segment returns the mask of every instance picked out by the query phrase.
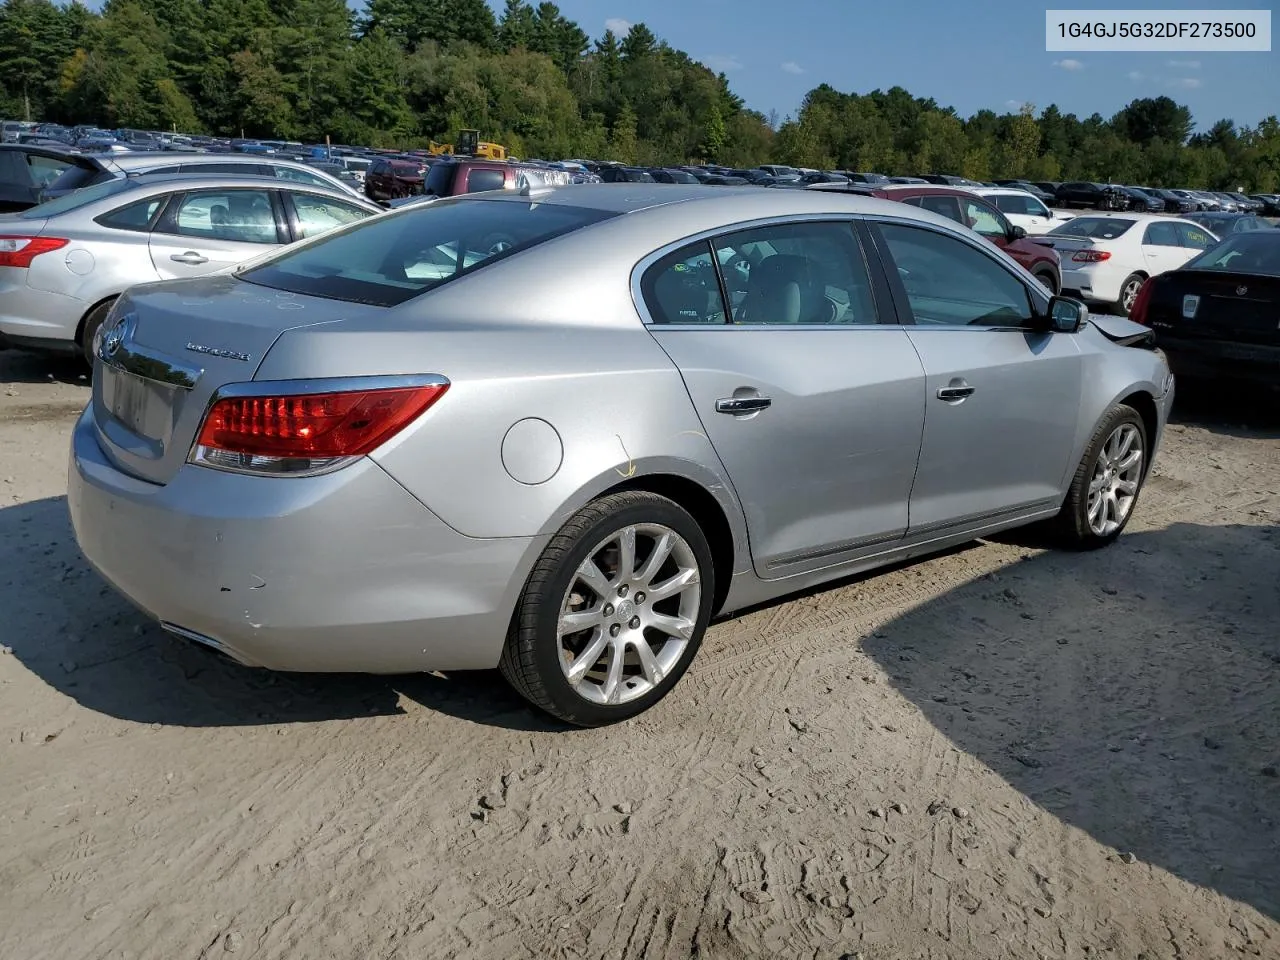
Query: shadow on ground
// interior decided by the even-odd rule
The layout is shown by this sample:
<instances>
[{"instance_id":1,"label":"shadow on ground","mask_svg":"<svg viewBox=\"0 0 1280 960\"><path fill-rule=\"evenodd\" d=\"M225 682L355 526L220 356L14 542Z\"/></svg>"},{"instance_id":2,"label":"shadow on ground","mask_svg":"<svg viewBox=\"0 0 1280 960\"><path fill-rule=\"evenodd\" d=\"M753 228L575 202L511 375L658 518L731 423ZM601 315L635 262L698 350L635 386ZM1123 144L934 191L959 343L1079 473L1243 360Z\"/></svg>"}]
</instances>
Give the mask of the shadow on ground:
<instances>
[{"instance_id":1,"label":"shadow on ground","mask_svg":"<svg viewBox=\"0 0 1280 960\"><path fill-rule=\"evenodd\" d=\"M1204 428L1217 434L1250 438L1280 438L1280 390L1267 390L1244 384L1236 384L1225 378L1219 380L1178 380L1171 422Z\"/></svg>"},{"instance_id":2,"label":"shadow on ground","mask_svg":"<svg viewBox=\"0 0 1280 960\"><path fill-rule=\"evenodd\" d=\"M402 696L431 709L479 723L532 731L560 729L554 721L531 709L495 673L389 676L272 673L243 667L197 645L168 635L105 584L79 554L70 526L64 497L56 497L0 509L0 540L7 548L0 556L0 611L4 611L0 639L32 673L89 709L128 721L197 727L311 722L403 713Z\"/></svg>"},{"instance_id":3,"label":"shadow on ground","mask_svg":"<svg viewBox=\"0 0 1280 960\"><path fill-rule=\"evenodd\" d=\"M17 350L0 350L0 384L31 384L56 382L87 387L90 382L88 365L76 358L29 353Z\"/></svg>"},{"instance_id":4,"label":"shadow on ground","mask_svg":"<svg viewBox=\"0 0 1280 960\"><path fill-rule=\"evenodd\" d=\"M1164 530L1128 534L1107 550L1088 554L1040 553L937 598L885 626L863 644L866 651L941 732L1046 810L1101 842L1280 919L1280 631L1280 527L1174 525Z\"/></svg>"}]
</instances>

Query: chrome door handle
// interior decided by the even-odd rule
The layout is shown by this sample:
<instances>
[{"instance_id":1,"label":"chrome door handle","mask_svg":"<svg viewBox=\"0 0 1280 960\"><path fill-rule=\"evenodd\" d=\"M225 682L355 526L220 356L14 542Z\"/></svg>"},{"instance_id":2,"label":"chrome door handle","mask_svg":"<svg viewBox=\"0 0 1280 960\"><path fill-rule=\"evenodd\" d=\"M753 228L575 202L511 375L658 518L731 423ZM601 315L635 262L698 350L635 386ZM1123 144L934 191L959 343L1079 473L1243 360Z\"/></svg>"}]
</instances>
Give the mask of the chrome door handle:
<instances>
[{"instance_id":1,"label":"chrome door handle","mask_svg":"<svg viewBox=\"0 0 1280 960\"><path fill-rule=\"evenodd\" d=\"M208 262L208 258L194 251L188 251L181 254L174 254L170 256L170 259L175 262L191 265L200 265Z\"/></svg>"},{"instance_id":2,"label":"chrome door handle","mask_svg":"<svg viewBox=\"0 0 1280 960\"><path fill-rule=\"evenodd\" d=\"M952 386L939 388L937 392L937 397L941 400L949 402L953 402L965 399L975 393L975 388L971 386L966 385L962 386Z\"/></svg>"},{"instance_id":3,"label":"chrome door handle","mask_svg":"<svg viewBox=\"0 0 1280 960\"><path fill-rule=\"evenodd\" d=\"M739 415L757 412L771 406L771 398L757 396L745 397L721 398L716 401L715 408L717 413Z\"/></svg>"}]
</instances>

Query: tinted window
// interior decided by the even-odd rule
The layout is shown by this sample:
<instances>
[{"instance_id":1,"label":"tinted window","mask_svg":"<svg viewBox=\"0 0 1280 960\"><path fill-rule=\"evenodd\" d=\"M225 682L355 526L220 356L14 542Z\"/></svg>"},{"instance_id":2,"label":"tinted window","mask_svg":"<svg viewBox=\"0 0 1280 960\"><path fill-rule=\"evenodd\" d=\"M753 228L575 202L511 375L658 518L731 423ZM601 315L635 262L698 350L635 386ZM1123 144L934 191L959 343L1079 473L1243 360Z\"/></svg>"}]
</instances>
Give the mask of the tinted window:
<instances>
[{"instance_id":1,"label":"tinted window","mask_svg":"<svg viewBox=\"0 0 1280 960\"><path fill-rule=\"evenodd\" d=\"M60 192L79 189L83 187L113 179L110 173L95 167L85 167L77 165L71 165L65 168L52 182L46 185L49 190Z\"/></svg>"},{"instance_id":2,"label":"tinted window","mask_svg":"<svg viewBox=\"0 0 1280 960\"><path fill-rule=\"evenodd\" d=\"M451 195L454 172L458 169L456 164L446 163L438 163L431 166L426 175L424 186L424 194L444 197Z\"/></svg>"},{"instance_id":3,"label":"tinted window","mask_svg":"<svg viewBox=\"0 0 1280 960\"><path fill-rule=\"evenodd\" d=\"M389 306L399 304L445 282L569 232L614 216L607 212L570 206L477 198L436 202L374 217L299 249L291 249L240 275L243 279L274 288L347 301Z\"/></svg>"},{"instance_id":4,"label":"tinted window","mask_svg":"<svg viewBox=\"0 0 1280 960\"><path fill-rule=\"evenodd\" d=\"M997 237L1004 239L1009 233L1009 224L999 213L987 204L980 201L968 199L963 202L965 221L974 231L986 237Z\"/></svg>"},{"instance_id":5,"label":"tinted window","mask_svg":"<svg viewBox=\"0 0 1280 960\"><path fill-rule=\"evenodd\" d=\"M873 324L877 322L867 271L860 249L850 225L834 223L808 223L750 229L717 239L713 244L728 295L733 322L757 324L814 324L847 323Z\"/></svg>"},{"instance_id":6,"label":"tinted window","mask_svg":"<svg viewBox=\"0 0 1280 960\"><path fill-rule=\"evenodd\" d=\"M367 217L369 212L357 206L324 196L302 193L290 193L297 214L298 232L302 238L312 237L334 228Z\"/></svg>"},{"instance_id":7,"label":"tinted window","mask_svg":"<svg viewBox=\"0 0 1280 960\"><path fill-rule=\"evenodd\" d=\"M467 192L471 193L503 189L505 180L505 173L501 170L473 169L468 173L467 186Z\"/></svg>"},{"instance_id":8,"label":"tinted window","mask_svg":"<svg viewBox=\"0 0 1280 960\"><path fill-rule=\"evenodd\" d=\"M1150 223L1145 230L1143 241L1143 245L1172 246L1182 246L1177 227L1171 222L1159 221Z\"/></svg>"},{"instance_id":9,"label":"tinted window","mask_svg":"<svg viewBox=\"0 0 1280 960\"><path fill-rule=\"evenodd\" d=\"M1058 236L1081 237L1096 239L1116 239L1128 231L1137 222L1131 219L1102 217L1076 217L1052 229L1049 233Z\"/></svg>"},{"instance_id":10,"label":"tinted window","mask_svg":"<svg viewBox=\"0 0 1280 960\"><path fill-rule=\"evenodd\" d=\"M241 242L272 244L279 243L269 192L264 190L213 190L189 193L183 198L173 219L173 230L177 235Z\"/></svg>"},{"instance_id":11,"label":"tinted window","mask_svg":"<svg viewBox=\"0 0 1280 960\"><path fill-rule=\"evenodd\" d=\"M1226 271L1280 277L1280 231L1260 231L1254 233L1233 235L1193 258L1183 269Z\"/></svg>"},{"instance_id":12,"label":"tinted window","mask_svg":"<svg viewBox=\"0 0 1280 960\"><path fill-rule=\"evenodd\" d=\"M1018 279L996 261L958 239L920 228L883 224L880 228L906 292L915 324L1018 326L1026 324L1033 316L1027 290Z\"/></svg>"},{"instance_id":13,"label":"tinted window","mask_svg":"<svg viewBox=\"0 0 1280 960\"><path fill-rule=\"evenodd\" d=\"M1195 225L1184 223L1180 223L1176 225L1181 246L1193 248L1199 250L1205 250L1215 243L1214 239L1209 232Z\"/></svg>"},{"instance_id":14,"label":"tinted window","mask_svg":"<svg viewBox=\"0 0 1280 960\"><path fill-rule=\"evenodd\" d=\"M925 195L909 198L905 202L941 215L957 222L964 222L961 217L958 202L956 197L932 195Z\"/></svg>"},{"instance_id":15,"label":"tinted window","mask_svg":"<svg viewBox=\"0 0 1280 960\"><path fill-rule=\"evenodd\" d=\"M654 324L725 324L726 317L717 274L711 258L711 248L705 240L685 247L668 255L649 268L642 281L642 292Z\"/></svg>"},{"instance_id":16,"label":"tinted window","mask_svg":"<svg viewBox=\"0 0 1280 960\"><path fill-rule=\"evenodd\" d=\"M51 157L27 154L26 158L32 180L37 187L43 188L55 181L62 173L72 166L69 162Z\"/></svg>"},{"instance_id":17,"label":"tinted window","mask_svg":"<svg viewBox=\"0 0 1280 960\"><path fill-rule=\"evenodd\" d=\"M166 198L162 196L140 201L124 206L95 218L95 222L107 227L144 232L148 230L155 216Z\"/></svg>"}]
</instances>

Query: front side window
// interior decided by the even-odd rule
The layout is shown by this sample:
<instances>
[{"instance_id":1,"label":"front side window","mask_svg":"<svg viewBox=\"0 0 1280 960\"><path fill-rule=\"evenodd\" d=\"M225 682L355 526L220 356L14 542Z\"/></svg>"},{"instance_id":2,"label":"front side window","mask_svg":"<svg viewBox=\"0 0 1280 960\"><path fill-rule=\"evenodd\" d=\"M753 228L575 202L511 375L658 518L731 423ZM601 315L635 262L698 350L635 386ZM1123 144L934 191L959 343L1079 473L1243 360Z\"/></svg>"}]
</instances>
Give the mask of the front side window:
<instances>
[{"instance_id":1,"label":"front side window","mask_svg":"<svg viewBox=\"0 0 1280 960\"><path fill-rule=\"evenodd\" d=\"M641 283L642 292L653 323L662 325L685 324L725 324L726 315L717 272L711 256L711 247L707 241L699 241L666 255L647 271Z\"/></svg>"},{"instance_id":2,"label":"front side window","mask_svg":"<svg viewBox=\"0 0 1280 960\"><path fill-rule=\"evenodd\" d=\"M1188 223L1180 223L1176 225L1179 238L1180 245L1198 250L1204 250L1213 245L1215 241L1206 230Z\"/></svg>"},{"instance_id":3,"label":"front side window","mask_svg":"<svg viewBox=\"0 0 1280 960\"><path fill-rule=\"evenodd\" d=\"M269 194L266 190L212 190L188 193L183 197L173 218L173 233L183 236L239 242L274 244L279 242L275 218Z\"/></svg>"},{"instance_id":4,"label":"front side window","mask_svg":"<svg viewBox=\"0 0 1280 960\"><path fill-rule=\"evenodd\" d=\"M368 216L369 212L353 204L350 204L325 196L296 192L290 194L297 216L299 236L303 238L312 237L341 225L353 222Z\"/></svg>"},{"instance_id":5,"label":"front side window","mask_svg":"<svg viewBox=\"0 0 1280 960\"><path fill-rule=\"evenodd\" d=\"M1009 232L1009 225L1002 215L988 205L980 201L970 199L963 201L965 221L974 231L985 237L1005 239Z\"/></svg>"},{"instance_id":6,"label":"front side window","mask_svg":"<svg viewBox=\"0 0 1280 960\"><path fill-rule=\"evenodd\" d=\"M562 205L478 197L437 201L370 218L299 248L286 248L282 253L238 274L241 279L275 289L345 301L393 307L446 282L570 232L615 216L606 211Z\"/></svg>"},{"instance_id":7,"label":"front side window","mask_svg":"<svg viewBox=\"0 0 1280 960\"><path fill-rule=\"evenodd\" d=\"M720 237L713 243L728 298L733 323L781 325L808 324L876 324L877 320L867 267L850 223L816 222L759 227Z\"/></svg>"},{"instance_id":8,"label":"front side window","mask_svg":"<svg viewBox=\"0 0 1280 960\"><path fill-rule=\"evenodd\" d=\"M1014 275L993 259L959 239L927 229L881 223L879 229L907 296L914 322L919 325L1025 326L1034 317L1026 288Z\"/></svg>"}]
</instances>

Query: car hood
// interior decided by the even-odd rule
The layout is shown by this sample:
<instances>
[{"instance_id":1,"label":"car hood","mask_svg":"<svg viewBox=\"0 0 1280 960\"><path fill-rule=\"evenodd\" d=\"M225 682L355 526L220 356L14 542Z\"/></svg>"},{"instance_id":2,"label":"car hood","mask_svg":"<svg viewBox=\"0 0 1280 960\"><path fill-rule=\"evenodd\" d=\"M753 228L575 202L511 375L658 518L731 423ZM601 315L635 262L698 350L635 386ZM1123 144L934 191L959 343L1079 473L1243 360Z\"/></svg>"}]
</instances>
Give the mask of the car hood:
<instances>
[{"instance_id":1,"label":"car hood","mask_svg":"<svg viewBox=\"0 0 1280 960\"><path fill-rule=\"evenodd\" d=\"M1154 332L1149 328L1123 317L1104 314L1090 314L1089 322L1111 341L1124 346L1140 346L1154 342Z\"/></svg>"}]
</instances>

